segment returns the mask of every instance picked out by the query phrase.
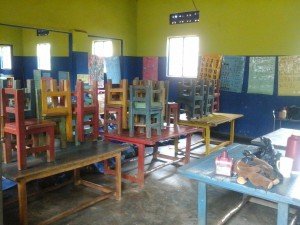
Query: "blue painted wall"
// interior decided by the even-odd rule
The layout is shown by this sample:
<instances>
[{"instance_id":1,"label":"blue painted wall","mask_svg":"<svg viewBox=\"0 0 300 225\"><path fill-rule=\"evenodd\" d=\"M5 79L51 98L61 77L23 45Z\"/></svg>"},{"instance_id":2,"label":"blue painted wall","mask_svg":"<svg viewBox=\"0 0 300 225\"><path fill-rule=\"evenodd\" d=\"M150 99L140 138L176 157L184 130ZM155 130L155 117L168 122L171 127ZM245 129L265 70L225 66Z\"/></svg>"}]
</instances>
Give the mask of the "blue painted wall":
<instances>
[{"instance_id":1,"label":"blue painted wall","mask_svg":"<svg viewBox=\"0 0 300 225\"><path fill-rule=\"evenodd\" d=\"M142 79L143 63L143 59L142 57L124 56L123 56L121 61L122 63L122 71L121 69L122 77L120 78L124 79L128 79L129 83L130 84L132 80L136 77L140 77L138 78Z\"/></svg>"}]
</instances>

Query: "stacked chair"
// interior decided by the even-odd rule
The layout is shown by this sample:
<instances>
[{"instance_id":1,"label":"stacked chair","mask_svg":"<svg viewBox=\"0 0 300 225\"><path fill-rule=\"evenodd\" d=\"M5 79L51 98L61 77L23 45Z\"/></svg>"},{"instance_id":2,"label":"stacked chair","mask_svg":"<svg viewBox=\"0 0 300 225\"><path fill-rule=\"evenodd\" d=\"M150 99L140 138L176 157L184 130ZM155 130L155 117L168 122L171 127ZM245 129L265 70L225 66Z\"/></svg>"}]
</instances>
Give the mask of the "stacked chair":
<instances>
[{"instance_id":1,"label":"stacked chair","mask_svg":"<svg viewBox=\"0 0 300 225\"><path fill-rule=\"evenodd\" d=\"M98 85L97 81L93 81L92 85L86 85L82 80L77 80L74 95L76 98L76 103L73 109L73 113L76 117L76 136L78 141L83 142L88 139L97 140L99 133L99 115L98 92ZM86 126L90 126L88 130L92 130L90 134L86 135Z\"/></svg>"},{"instance_id":2,"label":"stacked chair","mask_svg":"<svg viewBox=\"0 0 300 225\"><path fill-rule=\"evenodd\" d=\"M28 154L36 154L47 150L47 161L49 162L53 161L55 157L54 148L54 128L55 124L51 121L46 120L30 119L25 119L24 113L25 109L26 95L23 90L10 88L3 88L1 92L2 101L2 105L4 120L4 126L3 130L4 134L4 143L3 147L4 157L4 162L7 163L11 161L13 145L15 145L17 152L17 159L18 169L22 170L27 168L26 158ZM37 136L41 134L46 134L47 138L47 143L45 144L39 145L38 138ZM8 115L13 114L13 119ZM15 136L15 140L14 140L12 136Z\"/></svg>"},{"instance_id":3,"label":"stacked chair","mask_svg":"<svg viewBox=\"0 0 300 225\"><path fill-rule=\"evenodd\" d=\"M151 85L153 89L153 100L156 102L161 102L163 108L162 109L162 124L164 120L165 115L166 117L167 110L168 96L169 84L167 81L163 81L145 80L140 80L137 76L133 81L133 85Z\"/></svg>"},{"instance_id":4,"label":"stacked chair","mask_svg":"<svg viewBox=\"0 0 300 225\"><path fill-rule=\"evenodd\" d=\"M51 120L55 122L59 125L59 135L61 139L61 147L64 148L66 147L66 141L73 141L72 116L71 97L70 84L70 80L61 80L59 86L57 85L57 81L51 78L47 79L42 78L41 83L41 87L40 98L39 102L41 110L41 117L45 119L46 118Z\"/></svg>"},{"instance_id":5,"label":"stacked chair","mask_svg":"<svg viewBox=\"0 0 300 225\"><path fill-rule=\"evenodd\" d=\"M205 84L204 80L200 79L196 80L184 80L181 82L179 82L179 89L178 102L182 105L184 106L187 118L189 119L194 118L198 118L203 116L205 99Z\"/></svg>"},{"instance_id":6,"label":"stacked chair","mask_svg":"<svg viewBox=\"0 0 300 225\"><path fill-rule=\"evenodd\" d=\"M219 110L220 84L218 80L212 79L193 79L188 80L184 80L178 83L179 87L179 91L178 102L185 108L185 112L188 120L195 118L202 118L203 116L207 116L212 113Z\"/></svg>"},{"instance_id":7,"label":"stacked chair","mask_svg":"<svg viewBox=\"0 0 300 225\"><path fill-rule=\"evenodd\" d=\"M163 104L159 100L158 96L162 95L163 91L160 86L154 85L150 81L143 84L133 85L130 86L130 93L129 116L129 135L134 136L135 127L140 128L146 128L146 137L151 139L151 130L156 128L157 135L161 135L161 130L163 125L162 116Z\"/></svg>"},{"instance_id":8,"label":"stacked chair","mask_svg":"<svg viewBox=\"0 0 300 225\"><path fill-rule=\"evenodd\" d=\"M214 104L214 100L215 96L214 97L215 91L215 80L211 79L206 79L204 80L205 84L204 89L205 89L204 98L204 110L203 115L208 116L208 115L213 113Z\"/></svg>"},{"instance_id":9,"label":"stacked chair","mask_svg":"<svg viewBox=\"0 0 300 225\"><path fill-rule=\"evenodd\" d=\"M117 127L118 133L120 133L122 129L127 129L128 127L127 117L128 103L128 81L125 79L121 80L120 85L112 84L112 80L108 79L106 84L105 87L105 100L104 125L104 129L107 130L107 126L110 124L118 126ZM113 118L116 117L118 118Z\"/></svg>"},{"instance_id":10,"label":"stacked chair","mask_svg":"<svg viewBox=\"0 0 300 225\"><path fill-rule=\"evenodd\" d=\"M214 103L213 112L218 112L220 109L220 79L216 79L214 80L215 84L214 97Z\"/></svg>"}]
</instances>

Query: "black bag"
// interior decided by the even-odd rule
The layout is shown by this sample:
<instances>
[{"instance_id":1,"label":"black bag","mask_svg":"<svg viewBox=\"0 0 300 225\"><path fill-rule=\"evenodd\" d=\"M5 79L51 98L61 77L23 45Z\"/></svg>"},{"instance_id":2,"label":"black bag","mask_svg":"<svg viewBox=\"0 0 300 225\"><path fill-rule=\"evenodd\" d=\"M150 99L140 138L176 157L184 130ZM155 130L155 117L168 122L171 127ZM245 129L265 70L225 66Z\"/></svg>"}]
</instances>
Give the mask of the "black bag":
<instances>
[{"instance_id":1,"label":"black bag","mask_svg":"<svg viewBox=\"0 0 300 225\"><path fill-rule=\"evenodd\" d=\"M287 119L298 120L300 120L300 107L298 106L292 105L294 106L287 107Z\"/></svg>"}]
</instances>

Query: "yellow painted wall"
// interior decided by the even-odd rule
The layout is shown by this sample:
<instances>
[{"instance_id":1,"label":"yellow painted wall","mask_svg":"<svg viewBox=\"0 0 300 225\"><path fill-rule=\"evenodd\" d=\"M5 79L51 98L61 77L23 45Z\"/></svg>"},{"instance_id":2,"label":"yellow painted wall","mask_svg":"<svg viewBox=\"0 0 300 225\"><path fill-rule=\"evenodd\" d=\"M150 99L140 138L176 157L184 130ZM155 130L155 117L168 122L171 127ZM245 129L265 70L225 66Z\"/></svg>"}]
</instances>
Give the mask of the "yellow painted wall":
<instances>
[{"instance_id":1,"label":"yellow painted wall","mask_svg":"<svg viewBox=\"0 0 300 225\"><path fill-rule=\"evenodd\" d=\"M1 10L0 23L4 23L27 26L32 26L40 28L57 29L72 32L72 30L83 30L90 34L102 36L119 38L124 40L124 55L136 55L136 0L51 0L3 0L1 3ZM89 49L83 49L88 53Z\"/></svg>"},{"instance_id":2,"label":"yellow painted wall","mask_svg":"<svg viewBox=\"0 0 300 225\"><path fill-rule=\"evenodd\" d=\"M45 36L37 36L36 34L36 30L28 29L22 29L23 37L23 55L26 56L36 56L37 54L37 44L42 43L50 43L51 47L51 56L56 57L68 57L69 55L69 39L68 34L55 32L49 32L49 35Z\"/></svg>"},{"instance_id":3,"label":"yellow painted wall","mask_svg":"<svg viewBox=\"0 0 300 225\"><path fill-rule=\"evenodd\" d=\"M200 39L200 54L207 53L219 53L227 55L300 55L300 31L299 27L300 15L299 11L300 7L300 1L296 0L193 0L200 12L200 22L191 24L169 25L169 13L189 11L195 10L191 0L138 0L137 11L137 55L142 56L166 56L166 41L168 36L183 35L199 35Z\"/></svg>"},{"instance_id":4,"label":"yellow painted wall","mask_svg":"<svg viewBox=\"0 0 300 225\"><path fill-rule=\"evenodd\" d=\"M22 33L21 29L17 28L13 28L5 26L0 26L0 44L8 44L13 46L13 55L16 56L22 56Z\"/></svg>"}]
</instances>

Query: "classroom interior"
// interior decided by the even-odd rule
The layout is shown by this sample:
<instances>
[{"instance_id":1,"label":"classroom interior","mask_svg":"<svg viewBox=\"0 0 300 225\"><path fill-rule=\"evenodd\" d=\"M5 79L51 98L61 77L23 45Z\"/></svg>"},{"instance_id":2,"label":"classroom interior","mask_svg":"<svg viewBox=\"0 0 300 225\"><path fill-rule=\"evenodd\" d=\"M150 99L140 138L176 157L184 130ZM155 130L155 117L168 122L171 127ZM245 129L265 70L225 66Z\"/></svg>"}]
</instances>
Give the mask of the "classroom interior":
<instances>
[{"instance_id":1,"label":"classroom interior","mask_svg":"<svg viewBox=\"0 0 300 225\"><path fill-rule=\"evenodd\" d=\"M291 0L255 1L147 0L93 0L57 1L10 0L1 2L0 30L1 146L2 168L0 224L87 224L144 225L265 224L299 224L298 215L300 196L295 191L299 187L300 153L300 46L297 41L300 37L298 26L300 2ZM248 182L244 184L237 182L237 163L246 157L244 150L249 148L252 152L272 149L272 160L264 158L277 175L272 179L264 172L263 183L244 175ZM277 164L283 158L292 159L289 177L284 177ZM218 162L230 164L230 175L217 173ZM29 118L34 118L35 126L23 122ZM9 125L18 121L24 124L20 127ZM147 111L148 104L154 106ZM7 115L19 111L12 117Z\"/></svg>"}]
</instances>

